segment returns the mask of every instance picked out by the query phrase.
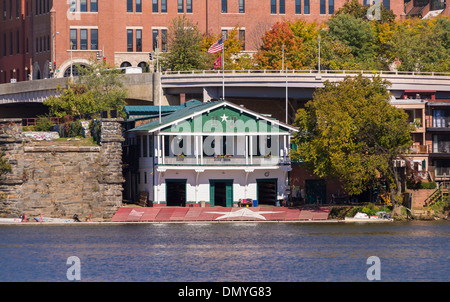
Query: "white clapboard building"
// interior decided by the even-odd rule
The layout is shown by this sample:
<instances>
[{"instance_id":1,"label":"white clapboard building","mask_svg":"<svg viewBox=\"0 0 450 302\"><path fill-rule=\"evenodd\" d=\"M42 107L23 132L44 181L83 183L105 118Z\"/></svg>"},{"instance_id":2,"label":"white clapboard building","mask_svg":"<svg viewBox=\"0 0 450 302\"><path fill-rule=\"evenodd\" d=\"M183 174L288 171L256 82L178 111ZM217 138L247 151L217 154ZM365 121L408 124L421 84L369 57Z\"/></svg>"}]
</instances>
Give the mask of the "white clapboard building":
<instances>
[{"instance_id":1,"label":"white clapboard building","mask_svg":"<svg viewBox=\"0 0 450 302\"><path fill-rule=\"evenodd\" d=\"M201 102L193 100L172 112L141 126L131 129L125 133L128 148L128 168L125 172L127 183L124 194L126 199L136 200L141 192L147 192L148 199L155 206L216 206L231 207L236 205L240 200L251 199L258 205L274 205L289 194L288 173L291 169L290 152L290 140L296 128L264 115L257 113L238 105L225 101Z\"/></svg>"}]
</instances>

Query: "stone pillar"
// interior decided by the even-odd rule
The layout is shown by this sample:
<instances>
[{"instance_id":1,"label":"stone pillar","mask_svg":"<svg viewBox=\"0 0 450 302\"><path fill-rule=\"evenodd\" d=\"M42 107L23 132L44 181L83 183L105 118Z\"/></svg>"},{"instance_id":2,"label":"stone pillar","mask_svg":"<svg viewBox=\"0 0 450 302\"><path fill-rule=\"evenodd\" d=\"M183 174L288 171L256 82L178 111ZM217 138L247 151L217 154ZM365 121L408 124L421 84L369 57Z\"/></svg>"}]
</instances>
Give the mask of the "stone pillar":
<instances>
[{"instance_id":1,"label":"stone pillar","mask_svg":"<svg viewBox=\"0 0 450 302\"><path fill-rule=\"evenodd\" d=\"M4 157L11 167L11 172L0 177L0 216L11 217L19 217L23 206L21 196L21 187L24 181L24 167L21 158L23 157L24 151L22 141L22 123L21 119L0 119L0 153L4 153Z\"/></svg>"},{"instance_id":2,"label":"stone pillar","mask_svg":"<svg viewBox=\"0 0 450 302\"><path fill-rule=\"evenodd\" d=\"M103 215L102 219L110 219L122 204L122 198L123 184L125 180L122 173L122 143L124 139L122 135L122 131L121 123L124 119L105 118L101 120L101 147L100 156L101 176L99 180L100 185L103 186L103 198L101 207Z\"/></svg>"}]
</instances>

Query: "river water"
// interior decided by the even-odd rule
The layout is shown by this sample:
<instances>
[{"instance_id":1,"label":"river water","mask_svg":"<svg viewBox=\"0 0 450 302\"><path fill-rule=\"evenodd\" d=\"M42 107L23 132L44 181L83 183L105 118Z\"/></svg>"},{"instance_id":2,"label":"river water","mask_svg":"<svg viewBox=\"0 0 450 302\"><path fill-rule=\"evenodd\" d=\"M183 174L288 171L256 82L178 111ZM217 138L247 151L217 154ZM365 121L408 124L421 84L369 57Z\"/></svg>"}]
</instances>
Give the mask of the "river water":
<instances>
[{"instance_id":1,"label":"river water","mask_svg":"<svg viewBox=\"0 0 450 302\"><path fill-rule=\"evenodd\" d=\"M150 282L185 281L219 282L224 281L236 282L249 281L253 282L344 281L368 281L367 272L371 265L366 262L371 255L380 259L378 268L381 281L450 281L450 222L409 222L404 223L370 224L321 223L226 223L180 224L68 225L0 226L0 281L67 281L67 272L75 262L66 263L70 256L79 257L78 270L81 281L146 281Z\"/></svg>"}]
</instances>

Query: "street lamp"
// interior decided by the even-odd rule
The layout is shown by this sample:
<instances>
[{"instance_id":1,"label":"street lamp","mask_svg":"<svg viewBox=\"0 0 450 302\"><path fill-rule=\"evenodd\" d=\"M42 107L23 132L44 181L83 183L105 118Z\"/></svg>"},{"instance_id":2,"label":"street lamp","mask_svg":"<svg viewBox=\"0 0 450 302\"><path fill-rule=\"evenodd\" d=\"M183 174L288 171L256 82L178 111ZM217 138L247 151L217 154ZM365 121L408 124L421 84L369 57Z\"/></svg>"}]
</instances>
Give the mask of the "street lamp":
<instances>
[{"instance_id":1,"label":"street lamp","mask_svg":"<svg viewBox=\"0 0 450 302\"><path fill-rule=\"evenodd\" d=\"M73 78L73 43L74 42L70 41L71 58L71 64L70 73L70 77Z\"/></svg>"},{"instance_id":2,"label":"street lamp","mask_svg":"<svg viewBox=\"0 0 450 302\"><path fill-rule=\"evenodd\" d=\"M319 33L318 38L318 72L320 75L321 71L321 65L320 67L321 63L321 37Z\"/></svg>"}]
</instances>

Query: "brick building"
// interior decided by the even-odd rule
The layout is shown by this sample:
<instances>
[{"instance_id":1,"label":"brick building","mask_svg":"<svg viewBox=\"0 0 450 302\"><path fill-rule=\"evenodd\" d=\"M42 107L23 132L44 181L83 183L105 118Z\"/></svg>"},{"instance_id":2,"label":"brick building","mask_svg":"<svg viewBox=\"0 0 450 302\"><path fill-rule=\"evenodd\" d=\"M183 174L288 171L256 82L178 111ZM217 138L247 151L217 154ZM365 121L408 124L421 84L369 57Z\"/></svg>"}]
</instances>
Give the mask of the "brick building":
<instances>
[{"instance_id":1,"label":"brick building","mask_svg":"<svg viewBox=\"0 0 450 302\"><path fill-rule=\"evenodd\" d=\"M157 47L162 51L167 51L167 33L172 19L183 14L197 24L201 32L209 32L215 34L229 30L237 26L241 27L240 38L245 40L245 51L254 51L258 48L262 34L278 21L300 18L310 22L315 20L319 22L325 21L344 4L346 0L107 0L0 0L1 19L0 24L0 83L55 77L70 76L72 63L87 64L90 58L102 58L119 66L145 66L149 61L148 53ZM396 15L401 16L405 13L403 1L383 0L384 5L393 10ZM370 0L360 0L364 5L369 5ZM71 74L76 74L75 68Z\"/></svg>"}]
</instances>

